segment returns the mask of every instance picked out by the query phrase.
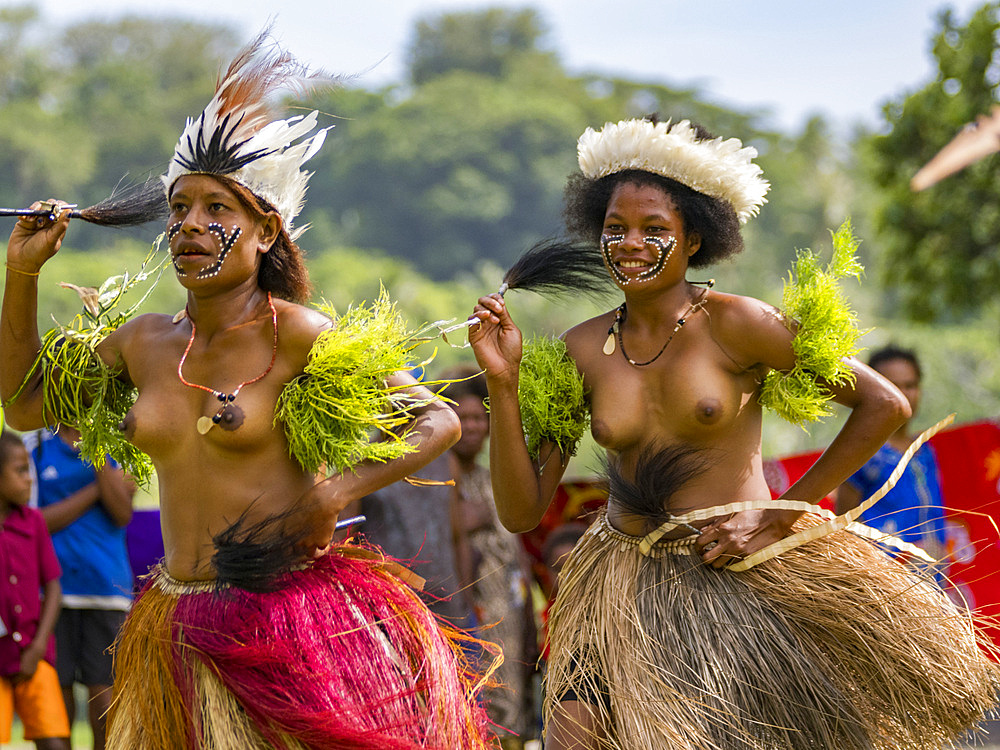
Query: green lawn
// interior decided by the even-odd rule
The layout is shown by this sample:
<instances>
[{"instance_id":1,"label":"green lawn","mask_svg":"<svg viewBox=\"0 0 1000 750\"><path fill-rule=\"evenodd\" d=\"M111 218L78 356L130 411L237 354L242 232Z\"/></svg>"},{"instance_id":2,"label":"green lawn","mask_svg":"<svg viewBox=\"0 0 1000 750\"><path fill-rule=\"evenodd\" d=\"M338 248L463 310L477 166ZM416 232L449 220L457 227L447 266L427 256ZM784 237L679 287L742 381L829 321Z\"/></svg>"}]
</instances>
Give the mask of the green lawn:
<instances>
[{"instance_id":1,"label":"green lawn","mask_svg":"<svg viewBox=\"0 0 1000 750\"><path fill-rule=\"evenodd\" d=\"M86 722L76 720L72 727L71 739L74 750L92 750L92 735ZM33 742L23 739L23 728L19 720L15 719L10 744L0 744L4 750L34 750L35 746Z\"/></svg>"}]
</instances>

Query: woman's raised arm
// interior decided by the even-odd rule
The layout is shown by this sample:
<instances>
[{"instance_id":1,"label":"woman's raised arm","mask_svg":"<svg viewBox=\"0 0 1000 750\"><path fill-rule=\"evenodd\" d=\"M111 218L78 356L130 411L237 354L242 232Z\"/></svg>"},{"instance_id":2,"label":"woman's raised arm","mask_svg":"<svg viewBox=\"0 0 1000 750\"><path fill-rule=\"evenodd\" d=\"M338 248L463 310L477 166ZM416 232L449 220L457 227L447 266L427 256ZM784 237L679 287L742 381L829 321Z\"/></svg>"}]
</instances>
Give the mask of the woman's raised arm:
<instances>
[{"instance_id":1,"label":"woman's raised arm","mask_svg":"<svg viewBox=\"0 0 1000 750\"><path fill-rule=\"evenodd\" d=\"M24 383L42 347L37 326L37 301L39 273L45 262L58 251L70 221L70 212L62 209L58 216L21 217L15 225L8 244L6 262L6 276L0 321L0 394L8 424L19 431L44 427L41 373L35 373L30 382ZM30 208L39 209L43 204L36 201ZM65 206L64 202L54 202L58 206Z\"/></svg>"},{"instance_id":2,"label":"woman's raised arm","mask_svg":"<svg viewBox=\"0 0 1000 750\"><path fill-rule=\"evenodd\" d=\"M500 294L481 297L473 313L481 323L470 328L469 339L480 367L485 370L490 400L490 459L492 487L499 518L508 531L517 533L529 531L537 526L545 512L565 470L564 457L558 447L549 443L541 445L540 454L544 460L540 469L531 458L526 447L518 400L518 374L522 351L521 333L511 318Z\"/></svg>"}]
</instances>

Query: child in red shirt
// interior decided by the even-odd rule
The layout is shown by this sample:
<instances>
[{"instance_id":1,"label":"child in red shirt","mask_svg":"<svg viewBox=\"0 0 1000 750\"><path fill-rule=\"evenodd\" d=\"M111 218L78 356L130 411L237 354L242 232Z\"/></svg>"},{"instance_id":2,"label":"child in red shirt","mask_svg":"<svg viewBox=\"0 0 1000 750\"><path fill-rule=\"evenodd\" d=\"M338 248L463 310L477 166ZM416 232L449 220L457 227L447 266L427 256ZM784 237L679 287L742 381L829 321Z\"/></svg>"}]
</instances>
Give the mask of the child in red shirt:
<instances>
[{"instance_id":1,"label":"child in red shirt","mask_svg":"<svg viewBox=\"0 0 1000 750\"><path fill-rule=\"evenodd\" d=\"M53 632L61 601L60 569L44 520L38 511L27 507L32 484L28 453L20 439L8 431L0 434L0 743L9 743L15 710L24 725L25 738L34 741L38 750L70 750L70 728L55 667Z\"/></svg>"}]
</instances>

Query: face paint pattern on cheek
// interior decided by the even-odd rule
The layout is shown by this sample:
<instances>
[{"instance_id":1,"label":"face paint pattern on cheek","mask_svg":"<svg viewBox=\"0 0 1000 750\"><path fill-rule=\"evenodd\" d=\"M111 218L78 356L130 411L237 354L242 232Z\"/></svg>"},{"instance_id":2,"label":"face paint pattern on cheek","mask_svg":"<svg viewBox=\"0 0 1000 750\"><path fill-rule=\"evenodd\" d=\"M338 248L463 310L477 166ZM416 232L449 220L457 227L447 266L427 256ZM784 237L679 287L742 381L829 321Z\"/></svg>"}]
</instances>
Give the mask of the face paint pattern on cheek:
<instances>
[{"instance_id":1,"label":"face paint pattern on cheek","mask_svg":"<svg viewBox=\"0 0 1000 750\"><path fill-rule=\"evenodd\" d=\"M167 228L167 234L168 244L174 239L181 229L183 222L178 221ZM177 273L184 273L174 257L172 263Z\"/></svg>"},{"instance_id":2,"label":"face paint pattern on cheek","mask_svg":"<svg viewBox=\"0 0 1000 750\"><path fill-rule=\"evenodd\" d=\"M234 224L231 234L227 235L222 225L214 222L209 224L207 228L209 233L216 237L220 244L220 254L217 262L195 275L197 279L204 279L213 277L219 273L223 264L242 231L243 230Z\"/></svg>"},{"instance_id":3,"label":"face paint pattern on cheek","mask_svg":"<svg viewBox=\"0 0 1000 750\"><path fill-rule=\"evenodd\" d=\"M657 248L658 253L653 265L650 269L642 272L633 277L623 274L613 261L611 254L611 246L619 244L624 240L625 234L604 234L601 238L601 247L605 263L618 283L624 286L628 286L633 282L642 282L654 278L662 272L676 245L675 237L669 237L666 243L657 236L647 236L642 239L644 243L652 245Z\"/></svg>"}]
</instances>

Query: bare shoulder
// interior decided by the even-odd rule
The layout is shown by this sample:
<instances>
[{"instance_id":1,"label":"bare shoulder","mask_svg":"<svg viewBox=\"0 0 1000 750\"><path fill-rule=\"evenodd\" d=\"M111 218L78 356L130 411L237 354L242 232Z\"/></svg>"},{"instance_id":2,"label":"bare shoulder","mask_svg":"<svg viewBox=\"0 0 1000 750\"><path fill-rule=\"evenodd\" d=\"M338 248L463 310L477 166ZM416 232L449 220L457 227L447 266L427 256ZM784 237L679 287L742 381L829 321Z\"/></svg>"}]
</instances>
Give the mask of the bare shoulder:
<instances>
[{"instance_id":1,"label":"bare shoulder","mask_svg":"<svg viewBox=\"0 0 1000 750\"><path fill-rule=\"evenodd\" d=\"M278 316L279 338L283 346L288 348L304 359L320 334L332 326L332 321L319 310L283 300L275 299L274 304Z\"/></svg>"},{"instance_id":2,"label":"bare shoulder","mask_svg":"<svg viewBox=\"0 0 1000 750\"><path fill-rule=\"evenodd\" d=\"M579 369L585 372L587 361L595 351L600 353L604 341L607 337L608 331L614 320L615 314L614 310L589 319L567 330L561 337L565 341L569 354L577 363ZM596 347L594 342L599 342Z\"/></svg>"},{"instance_id":3,"label":"bare shoulder","mask_svg":"<svg viewBox=\"0 0 1000 750\"><path fill-rule=\"evenodd\" d=\"M721 349L741 368L747 369L764 364L769 367L788 368L794 364L794 356L791 350L793 327L780 310L772 305L752 297L713 291L708 295L705 306L712 337Z\"/></svg>"},{"instance_id":4,"label":"bare shoulder","mask_svg":"<svg viewBox=\"0 0 1000 750\"><path fill-rule=\"evenodd\" d=\"M131 368L137 366L142 369L138 361L152 351L156 351L163 339L171 334L174 327L174 316L158 313L145 313L130 320L108 335L97 347L98 354L105 363L118 371L118 377L131 384L133 372Z\"/></svg>"},{"instance_id":5,"label":"bare shoulder","mask_svg":"<svg viewBox=\"0 0 1000 750\"><path fill-rule=\"evenodd\" d=\"M100 350L123 352L135 346L144 346L154 342L161 337L172 332L174 325L174 316L160 313L144 313L130 320L108 335L100 346Z\"/></svg>"}]
</instances>

